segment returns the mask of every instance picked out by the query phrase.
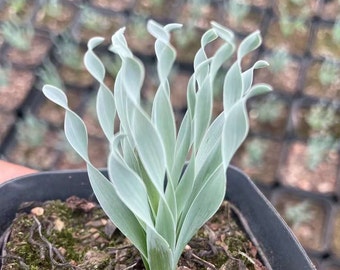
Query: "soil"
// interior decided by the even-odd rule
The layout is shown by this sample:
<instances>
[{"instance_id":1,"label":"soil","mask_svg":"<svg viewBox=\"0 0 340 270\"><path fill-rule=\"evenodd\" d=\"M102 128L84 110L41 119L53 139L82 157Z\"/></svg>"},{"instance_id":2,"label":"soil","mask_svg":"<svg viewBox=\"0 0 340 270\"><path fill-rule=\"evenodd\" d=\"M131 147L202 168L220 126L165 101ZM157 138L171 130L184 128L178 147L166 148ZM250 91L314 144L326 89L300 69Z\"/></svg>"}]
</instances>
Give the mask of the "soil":
<instances>
[{"instance_id":1,"label":"soil","mask_svg":"<svg viewBox=\"0 0 340 270\"><path fill-rule=\"evenodd\" d=\"M132 51L137 54L142 54L146 56L153 56L155 55L154 44L155 39L148 33L145 24L139 25L138 22L135 22L131 19L128 23L125 34L127 42Z\"/></svg>"},{"instance_id":2,"label":"soil","mask_svg":"<svg viewBox=\"0 0 340 270\"><path fill-rule=\"evenodd\" d=\"M294 133L299 139L306 139L312 136L313 134L322 132L322 130L313 130L311 126L307 122L307 117L313 107L319 105L316 103L312 103L310 99L304 99L306 100L301 100L300 105L298 102L294 104L296 106L293 108L292 119L292 126ZM335 118L334 122L327 130L327 134L331 135L335 138L340 138L340 125L338 124L340 121L340 112L339 108L335 108ZM325 105L325 109L327 108Z\"/></svg>"},{"instance_id":3,"label":"soil","mask_svg":"<svg viewBox=\"0 0 340 270\"><path fill-rule=\"evenodd\" d=\"M279 1L274 1L278 6L279 10L285 10L290 16L295 17L296 17L302 14L302 9L305 11L303 11L306 17L311 17L317 13L319 4L320 1L316 0L311 0L304 2L295 1L287 0L281 0Z\"/></svg>"},{"instance_id":4,"label":"soil","mask_svg":"<svg viewBox=\"0 0 340 270\"><path fill-rule=\"evenodd\" d=\"M42 97L43 100L37 105L37 109L36 113L39 119L42 119L49 123L53 126L58 127L62 127L64 123L65 110L58 105L55 104L48 100L44 97ZM71 108L76 111L78 110L83 100L83 96L87 93L81 91L81 90L70 89L66 91L66 94L68 98L68 103L70 107Z\"/></svg>"},{"instance_id":5,"label":"soil","mask_svg":"<svg viewBox=\"0 0 340 270\"><path fill-rule=\"evenodd\" d=\"M52 45L51 41L47 37L40 35L36 34L33 38L30 47L28 51L24 50L19 50L13 47L9 47L5 52L5 56L7 61L13 64L13 66L17 66L21 68L24 67L30 68L35 67L42 63L49 51Z\"/></svg>"},{"instance_id":6,"label":"soil","mask_svg":"<svg viewBox=\"0 0 340 270\"><path fill-rule=\"evenodd\" d=\"M85 123L89 136L91 136L98 139L106 139L105 135L100 125L96 112L96 96L92 95L88 101L85 105L85 108L83 113L82 114L82 118ZM112 119L112 121L115 121L114 130L116 132L118 132L119 128L119 120L117 117L116 119Z\"/></svg>"},{"instance_id":7,"label":"soil","mask_svg":"<svg viewBox=\"0 0 340 270\"><path fill-rule=\"evenodd\" d=\"M19 70L11 69L8 80L8 85L0 86L0 92L1 96L0 101L0 106L2 110L7 111L13 111L19 108L23 103L28 96L34 83L35 78L33 72L26 70Z\"/></svg>"},{"instance_id":8,"label":"soil","mask_svg":"<svg viewBox=\"0 0 340 270\"><path fill-rule=\"evenodd\" d=\"M227 7L223 7L223 3L221 8L220 6L220 12L222 12L222 25L225 25L232 30L238 33L247 34L249 34L259 29L262 29L262 25L263 19L264 17L263 12L250 12L240 21L238 21L229 14L229 16L228 17L228 12L226 10Z\"/></svg>"},{"instance_id":9,"label":"soil","mask_svg":"<svg viewBox=\"0 0 340 270\"><path fill-rule=\"evenodd\" d=\"M178 8L180 1L174 0L176 1L156 0L157 1L151 0L138 0L140 1L135 1L135 4L133 10L135 14L140 15L144 17L151 17L157 21L161 22L168 21L174 22L179 20L177 18L178 14L176 10Z\"/></svg>"},{"instance_id":10,"label":"soil","mask_svg":"<svg viewBox=\"0 0 340 270\"><path fill-rule=\"evenodd\" d=\"M40 29L48 31L56 35L61 33L69 27L74 17L76 11L74 6L60 2L61 7L61 11L60 14L56 14L56 16L52 16L48 14L44 7L37 11L37 13L35 17L35 26Z\"/></svg>"},{"instance_id":11,"label":"soil","mask_svg":"<svg viewBox=\"0 0 340 270\"><path fill-rule=\"evenodd\" d=\"M93 22L93 26L88 27L80 21L78 28L80 29L76 30L75 35L79 40L85 44L93 37L97 37L98 36L106 38L103 43L108 45L111 41L111 37L118 29L122 27L126 24L125 20L123 16L109 16L105 14L100 12L97 9L95 17L95 20L101 20L97 22Z\"/></svg>"},{"instance_id":12,"label":"soil","mask_svg":"<svg viewBox=\"0 0 340 270\"><path fill-rule=\"evenodd\" d=\"M275 207L290 227L295 235L303 246L308 250L319 251L324 251L326 244L326 232L329 216L329 212L326 206L320 202L322 201L315 200L310 197L303 197L290 192L279 192L274 195L272 200Z\"/></svg>"},{"instance_id":13,"label":"soil","mask_svg":"<svg viewBox=\"0 0 340 270\"><path fill-rule=\"evenodd\" d=\"M279 166L279 163L281 151L281 143L269 139L265 139L254 137L250 137L245 142L236 153L233 159L232 163L243 170L251 179L259 183L262 183L268 185L275 183L276 179L276 173ZM259 157L255 156L256 154L251 153L250 146L253 142L258 143L257 146L260 151Z\"/></svg>"},{"instance_id":14,"label":"soil","mask_svg":"<svg viewBox=\"0 0 340 270\"><path fill-rule=\"evenodd\" d=\"M340 208L338 208L334 217L332 232L331 242L332 248L332 252L339 260L340 258Z\"/></svg>"},{"instance_id":15,"label":"soil","mask_svg":"<svg viewBox=\"0 0 340 270\"><path fill-rule=\"evenodd\" d=\"M332 33L332 28L330 27L322 27L322 24L317 31L316 36L315 43L313 47L312 53L314 57L326 57L332 59L339 59L340 57L340 50L338 44L333 40Z\"/></svg>"},{"instance_id":16,"label":"soil","mask_svg":"<svg viewBox=\"0 0 340 270\"><path fill-rule=\"evenodd\" d=\"M196 28L192 29L188 29L184 27L184 28L177 30L172 37L173 40L171 42L175 48L177 52L177 54L176 61L177 61L182 64L190 65L191 66L193 62L196 53L200 48L200 40L203 33L203 31ZM190 35L188 34L190 31ZM185 37L184 39L182 38Z\"/></svg>"},{"instance_id":17,"label":"soil","mask_svg":"<svg viewBox=\"0 0 340 270\"><path fill-rule=\"evenodd\" d=\"M135 0L123 0L119 1L105 0L90 0L90 2L93 6L98 7L105 9L109 9L116 12L121 12L129 10L132 8L135 2Z\"/></svg>"},{"instance_id":18,"label":"soil","mask_svg":"<svg viewBox=\"0 0 340 270\"><path fill-rule=\"evenodd\" d=\"M15 115L7 112L8 113L2 112L0 110L0 124L1 122L0 129L0 142L2 142L8 134L10 130L14 124L16 119Z\"/></svg>"},{"instance_id":19,"label":"soil","mask_svg":"<svg viewBox=\"0 0 340 270\"><path fill-rule=\"evenodd\" d=\"M102 210L95 203L72 196L64 203L60 201L50 201L43 203L32 202L22 205L21 209L10 228L10 236L5 247L4 260L2 270L15 269L22 267L41 270L48 269L131 269L140 270L144 269L137 250L130 243L109 220ZM237 221L232 213L232 208L228 203L224 203L216 215L200 229L186 247L180 260L178 269L196 270L201 269L245 269L266 270L258 258L258 251L239 226ZM25 210L30 212L25 214Z\"/></svg>"},{"instance_id":20,"label":"soil","mask_svg":"<svg viewBox=\"0 0 340 270\"><path fill-rule=\"evenodd\" d=\"M321 62L316 61L311 63L307 70L307 72L305 81L304 94L320 98L327 98L332 100L337 99L340 101L340 81L339 76L335 76L334 80L328 85L324 85L320 82L319 75L322 64Z\"/></svg>"},{"instance_id":21,"label":"soil","mask_svg":"<svg viewBox=\"0 0 340 270\"><path fill-rule=\"evenodd\" d=\"M308 152L307 145L301 142L292 142L289 146L286 159L280 167L279 172L279 176L281 181L284 185L291 186L307 191L319 193L332 193L336 192L337 172L339 161L338 153L330 151L325 158L316 168L312 170L308 168L307 163Z\"/></svg>"},{"instance_id":22,"label":"soil","mask_svg":"<svg viewBox=\"0 0 340 270\"><path fill-rule=\"evenodd\" d=\"M210 22L215 21L220 22L220 17L218 16L220 7L216 6L216 5L204 3L204 1L200 2L202 3L196 5L193 3L187 3L182 6L179 12L177 19L178 22L184 25L190 25L195 27L201 30L205 30L209 29L211 25Z\"/></svg>"},{"instance_id":23,"label":"soil","mask_svg":"<svg viewBox=\"0 0 340 270\"><path fill-rule=\"evenodd\" d=\"M325 265L322 269L325 270L340 270L340 267L339 263L329 263Z\"/></svg>"},{"instance_id":24,"label":"soil","mask_svg":"<svg viewBox=\"0 0 340 270\"><path fill-rule=\"evenodd\" d=\"M290 94L294 94L297 92L298 88L299 76L300 78L301 65L298 60L290 59L289 60L282 70L281 70L276 73L270 70L270 68L266 68L260 69L255 71L254 75L254 83L259 83L265 82L272 86L274 90L284 92ZM270 59L265 58L269 63L271 66Z\"/></svg>"},{"instance_id":25,"label":"soil","mask_svg":"<svg viewBox=\"0 0 340 270\"><path fill-rule=\"evenodd\" d=\"M171 94L170 98L173 106L175 110L185 110L187 107L187 102L186 98L187 92L187 87L191 74L188 72L175 72L171 77L170 84Z\"/></svg>"},{"instance_id":26,"label":"soil","mask_svg":"<svg viewBox=\"0 0 340 270\"><path fill-rule=\"evenodd\" d=\"M20 10L18 12L13 9L10 4L13 0L5 0L0 2L0 20L2 21L6 21L12 18L18 17L24 21L28 21L33 17L34 13L35 5L35 1L33 0L29 0L25 1L24 7Z\"/></svg>"},{"instance_id":27,"label":"soil","mask_svg":"<svg viewBox=\"0 0 340 270\"><path fill-rule=\"evenodd\" d=\"M309 27L308 25L298 31L295 31L291 36L286 36L282 33L277 19L275 20L273 19L269 24L268 31L264 39L264 46L272 50L272 49L285 48L291 54L301 56L304 54L308 46L309 32Z\"/></svg>"},{"instance_id":28,"label":"soil","mask_svg":"<svg viewBox=\"0 0 340 270\"><path fill-rule=\"evenodd\" d=\"M60 142L60 133L53 131L48 131L45 135L43 139L38 146L36 145L31 145L25 141L18 141L17 137L12 145L8 145L8 149L6 151L6 155L9 161L17 164L21 164L31 168L42 170L47 170L52 168L55 164L59 154L56 149L56 145ZM27 131L28 134L31 131Z\"/></svg>"},{"instance_id":29,"label":"soil","mask_svg":"<svg viewBox=\"0 0 340 270\"><path fill-rule=\"evenodd\" d=\"M247 1L248 3L250 2L251 4L252 5L256 7L263 8L270 8L273 4L271 0L253 0L251 1Z\"/></svg>"},{"instance_id":30,"label":"soil","mask_svg":"<svg viewBox=\"0 0 340 270\"><path fill-rule=\"evenodd\" d=\"M59 170L72 169L86 169L86 164L83 160L71 147L68 142L64 142L62 152L58 159L56 163L55 168ZM89 137L89 155L90 159L95 167L100 168L107 168L107 158L108 154L107 152L109 147L107 141L92 137Z\"/></svg>"},{"instance_id":31,"label":"soil","mask_svg":"<svg viewBox=\"0 0 340 270\"><path fill-rule=\"evenodd\" d=\"M256 97L248 101L249 119L250 130L254 134L259 134L265 136L270 136L273 138L278 138L282 139L285 134L288 120L289 116L289 108L288 101L278 95L266 95L264 96Z\"/></svg>"},{"instance_id":32,"label":"soil","mask_svg":"<svg viewBox=\"0 0 340 270\"><path fill-rule=\"evenodd\" d=\"M82 67L79 69L74 69L69 67L65 65L63 65L59 67L59 72L60 76L66 85L72 86L76 88L85 88L90 86L94 83L94 79L85 68L86 67Z\"/></svg>"},{"instance_id":33,"label":"soil","mask_svg":"<svg viewBox=\"0 0 340 270\"><path fill-rule=\"evenodd\" d=\"M321 18L325 20L333 20L337 19L338 16L340 11L340 5L339 1L323 1L323 8L321 12L320 13Z\"/></svg>"}]
</instances>

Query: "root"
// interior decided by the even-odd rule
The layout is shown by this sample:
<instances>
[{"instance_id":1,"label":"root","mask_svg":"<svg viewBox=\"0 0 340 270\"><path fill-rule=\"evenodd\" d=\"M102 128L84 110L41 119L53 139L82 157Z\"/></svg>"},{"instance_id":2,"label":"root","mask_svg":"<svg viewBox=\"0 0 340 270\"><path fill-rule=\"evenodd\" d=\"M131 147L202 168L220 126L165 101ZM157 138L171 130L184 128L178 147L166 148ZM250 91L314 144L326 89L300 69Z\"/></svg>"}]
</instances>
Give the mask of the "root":
<instances>
[{"instance_id":1,"label":"root","mask_svg":"<svg viewBox=\"0 0 340 270\"><path fill-rule=\"evenodd\" d=\"M74 266L66 261L66 260L62 255L57 248L52 245L43 235L41 229L42 228L41 224L38 219L34 216L33 217L37 226L40 239L45 243L45 245L40 243L38 244L39 246L44 248L44 251L46 247L48 250L49 257L52 264L53 265L59 267L65 268L70 267L70 268L75 270L79 269L78 267ZM56 255L61 262L61 263L56 261L54 258L54 254Z\"/></svg>"}]
</instances>

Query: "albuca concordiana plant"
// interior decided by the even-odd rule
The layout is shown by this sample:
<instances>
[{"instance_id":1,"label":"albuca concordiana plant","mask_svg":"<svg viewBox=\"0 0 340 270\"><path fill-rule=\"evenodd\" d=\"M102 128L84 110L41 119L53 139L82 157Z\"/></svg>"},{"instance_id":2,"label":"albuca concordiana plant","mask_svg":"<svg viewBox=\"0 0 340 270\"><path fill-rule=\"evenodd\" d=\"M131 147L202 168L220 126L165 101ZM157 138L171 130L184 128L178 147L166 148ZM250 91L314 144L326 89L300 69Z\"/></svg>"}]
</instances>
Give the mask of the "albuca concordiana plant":
<instances>
[{"instance_id":1,"label":"albuca concordiana plant","mask_svg":"<svg viewBox=\"0 0 340 270\"><path fill-rule=\"evenodd\" d=\"M182 26L178 24L169 24L163 27L154 21L148 21L147 29L156 38L155 49L157 60L157 71L160 83L153 102L151 117L143 110L140 99L141 89L144 78L144 68L140 60L135 57L128 47L124 35L124 28L119 30L113 35L110 50L120 56L122 65L115 82L114 93L104 84L105 68L92 49L103 42L103 38L95 37L88 42L88 50L83 59L88 70L100 85L98 92L96 105L99 122L110 145L108 164L109 180L89 161L87 131L83 121L68 106L64 92L53 86L45 85L43 91L47 98L61 106L66 110L64 130L67 138L73 147L86 162L90 181L95 194L100 204L111 220L130 240L140 252L146 269L153 270L174 270L185 246L198 230L218 209L224 199L226 188L226 170L233 155L245 138L248 131L248 119L245 103L249 97L271 91L270 86L263 84L252 85L254 70L268 65L265 61L259 61L246 71L241 71L241 62L244 56L259 47L261 43L260 33L256 31L245 38L238 48L236 61L225 75L223 87L223 99L224 111L212 122L213 87L217 72L226 61L231 58L235 50L233 33L215 22L211 22L212 28L202 36L200 49L194 59L194 72L189 81L187 88L187 99L188 109L177 133L174 114L170 99L170 91L168 77L177 54L170 42L170 32ZM205 52L206 45L218 38L224 42L213 56L208 58ZM117 116L120 121L120 131L114 134L114 120Z\"/></svg>"}]
</instances>

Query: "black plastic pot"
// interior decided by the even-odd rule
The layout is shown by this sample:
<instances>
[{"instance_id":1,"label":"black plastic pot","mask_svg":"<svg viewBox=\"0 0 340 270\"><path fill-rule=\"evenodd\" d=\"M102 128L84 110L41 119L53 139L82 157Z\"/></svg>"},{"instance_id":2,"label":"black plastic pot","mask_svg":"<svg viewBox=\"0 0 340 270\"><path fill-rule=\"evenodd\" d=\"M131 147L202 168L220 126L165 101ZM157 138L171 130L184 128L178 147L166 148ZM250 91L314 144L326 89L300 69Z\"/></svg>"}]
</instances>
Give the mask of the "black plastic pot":
<instances>
[{"instance_id":1,"label":"black plastic pot","mask_svg":"<svg viewBox=\"0 0 340 270\"><path fill-rule=\"evenodd\" d=\"M249 235L258 243L263 260L269 269L278 270L293 270L316 269L313 265L303 249L291 232L288 227L273 207L248 177L236 168L230 167L227 173L228 177L226 198L238 208L246 222L246 229L250 230ZM70 196L75 195L84 198L88 198L92 195L92 191L86 171L61 171L59 172L44 172L21 177L5 183L0 186L0 235L2 235L13 219L18 208L22 202L33 201L42 201L56 199L64 200Z\"/></svg>"}]
</instances>

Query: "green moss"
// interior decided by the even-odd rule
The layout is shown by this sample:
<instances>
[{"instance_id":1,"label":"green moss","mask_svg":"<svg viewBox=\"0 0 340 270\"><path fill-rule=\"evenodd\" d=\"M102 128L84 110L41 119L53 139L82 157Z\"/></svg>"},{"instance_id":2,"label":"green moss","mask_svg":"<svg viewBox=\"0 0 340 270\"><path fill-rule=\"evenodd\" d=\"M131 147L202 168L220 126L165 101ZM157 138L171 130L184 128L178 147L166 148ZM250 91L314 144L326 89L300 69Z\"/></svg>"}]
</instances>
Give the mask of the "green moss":
<instances>
[{"instance_id":1,"label":"green moss","mask_svg":"<svg viewBox=\"0 0 340 270\"><path fill-rule=\"evenodd\" d=\"M98 208L93 208L90 212L85 212L80 209L73 210L67 206L67 204L60 201L46 202L42 207L44 208L44 214L37 217L42 229L42 235L62 254L66 262L75 262L76 264L83 265L82 269L103 269L110 264L107 252L101 252L106 249L112 241L104 234L104 226L99 228L95 228L85 225L90 221L99 220L106 217L103 211ZM31 214L22 213L17 216L12 225L12 231L10 241L6 244L6 248L9 255L20 259L7 259L7 266L5 263L3 270L16 269L21 269L19 265L21 261L30 267L30 270L37 269L41 270L46 269L52 269L51 259L49 257L49 247L40 236L38 230L38 225ZM84 262L86 252L93 251L102 253L101 257L103 261L98 261L96 258L89 262ZM99 235L100 241L91 238L94 229ZM56 227L56 221L61 223L59 230ZM53 256L54 260L60 262L57 256Z\"/></svg>"}]
</instances>

